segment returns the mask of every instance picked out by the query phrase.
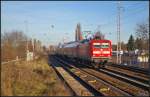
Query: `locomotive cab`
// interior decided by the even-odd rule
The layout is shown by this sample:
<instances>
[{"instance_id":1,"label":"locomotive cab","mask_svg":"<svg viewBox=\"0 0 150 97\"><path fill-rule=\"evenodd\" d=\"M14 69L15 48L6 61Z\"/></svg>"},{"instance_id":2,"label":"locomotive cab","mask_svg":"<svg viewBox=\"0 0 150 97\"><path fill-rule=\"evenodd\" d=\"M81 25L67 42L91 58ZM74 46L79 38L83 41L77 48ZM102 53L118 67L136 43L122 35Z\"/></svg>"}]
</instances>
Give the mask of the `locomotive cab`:
<instances>
[{"instance_id":1,"label":"locomotive cab","mask_svg":"<svg viewBox=\"0 0 150 97\"><path fill-rule=\"evenodd\" d=\"M95 64L99 66L97 67L102 67L100 66L104 67L104 64L108 62L108 61L111 57L111 52L112 50L111 45L111 41L107 40L92 40L91 43L91 60L94 61Z\"/></svg>"}]
</instances>

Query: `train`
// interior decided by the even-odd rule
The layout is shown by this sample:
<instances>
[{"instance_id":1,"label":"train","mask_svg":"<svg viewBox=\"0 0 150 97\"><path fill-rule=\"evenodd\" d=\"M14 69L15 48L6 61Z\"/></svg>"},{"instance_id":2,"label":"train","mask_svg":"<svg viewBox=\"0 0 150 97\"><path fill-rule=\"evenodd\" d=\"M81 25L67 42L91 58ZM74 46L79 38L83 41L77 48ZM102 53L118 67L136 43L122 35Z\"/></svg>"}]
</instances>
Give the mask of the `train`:
<instances>
[{"instance_id":1,"label":"train","mask_svg":"<svg viewBox=\"0 0 150 97\"><path fill-rule=\"evenodd\" d=\"M106 63L111 62L112 50L112 44L111 40L103 39L102 39L99 37L95 37L91 39L84 39L80 41L74 41L66 43L58 47L56 51L58 56L59 55L69 58L70 58L77 61L78 62L82 62L80 63L84 62L88 64L90 64L96 68L100 68L105 66Z\"/></svg>"}]
</instances>

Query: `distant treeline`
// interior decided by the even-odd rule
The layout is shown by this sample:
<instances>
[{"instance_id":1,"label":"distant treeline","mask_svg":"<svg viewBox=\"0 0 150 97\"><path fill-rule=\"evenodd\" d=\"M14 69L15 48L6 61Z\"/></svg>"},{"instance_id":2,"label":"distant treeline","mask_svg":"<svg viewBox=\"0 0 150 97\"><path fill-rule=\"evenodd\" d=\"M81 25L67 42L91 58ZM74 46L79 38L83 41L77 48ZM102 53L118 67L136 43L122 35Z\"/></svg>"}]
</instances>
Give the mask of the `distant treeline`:
<instances>
[{"instance_id":1,"label":"distant treeline","mask_svg":"<svg viewBox=\"0 0 150 97\"><path fill-rule=\"evenodd\" d=\"M21 31L14 31L10 32L5 32L1 34L1 60L2 62L11 60L15 60L18 55L18 58L26 58L27 48L30 52L34 50L35 54L38 54L41 50L41 42L38 40L34 39L34 41L33 41L28 37Z\"/></svg>"},{"instance_id":2,"label":"distant treeline","mask_svg":"<svg viewBox=\"0 0 150 97\"><path fill-rule=\"evenodd\" d=\"M121 49L123 50L132 51L136 49L143 50L149 50L149 22L142 22L144 23L140 23L136 25L135 34L135 36L134 36L131 34L129 38L127 43L121 42ZM113 50L117 51L115 50L117 50L117 45L113 45Z\"/></svg>"}]
</instances>

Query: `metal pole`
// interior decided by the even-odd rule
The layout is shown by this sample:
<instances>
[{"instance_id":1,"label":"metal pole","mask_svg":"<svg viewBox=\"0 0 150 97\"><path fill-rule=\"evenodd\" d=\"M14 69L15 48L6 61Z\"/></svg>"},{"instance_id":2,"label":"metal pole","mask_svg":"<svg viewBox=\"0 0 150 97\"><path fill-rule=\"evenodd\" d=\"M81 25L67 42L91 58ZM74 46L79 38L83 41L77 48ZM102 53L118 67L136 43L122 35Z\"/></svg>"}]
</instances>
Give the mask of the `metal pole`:
<instances>
[{"instance_id":1,"label":"metal pole","mask_svg":"<svg viewBox=\"0 0 150 97\"><path fill-rule=\"evenodd\" d=\"M118 21L119 14L117 12L117 58L116 62L118 65L118 36L119 28L118 23L119 19ZM119 3L116 4L118 4L117 6L117 10L119 13Z\"/></svg>"},{"instance_id":2,"label":"metal pole","mask_svg":"<svg viewBox=\"0 0 150 97\"><path fill-rule=\"evenodd\" d=\"M27 38L26 45L26 59L28 62L28 56L27 55L29 50L28 45L28 40ZM25 25L25 33L28 33L28 21L26 20L24 21Z\"/></svg>"},{"instance_id":3,"label":"metal pole","mask_svg":"<svg viewBox=\"0 0 150 97\"><path fill-rule=\"evenodd\" d=\"M28 20L24 21L25 25L25 33L28 33L28 21L26 21ZM27 42L26 45L27 43L26 50L27 52L28 50L28 40L27 38Z\"/></svg>"},{"instance_id":4,"label":"metal pole","mask_svg":"<svg viewBox=\"0 0 150 97\"><path fill-rule=\"evenodd\" d=\"M32 37L32 42L33 54L33 60L35 56L34 51L34 39Z\"/></svg>"},{"instance_id":5,"label":"metal pole","mask_svg":"<svg viewBox=\"0 0 150 97\"><path fill-rule=\"evenodd\" d=\"M120 5L120 1L118 1L118 8L117 6L118 12L118 16L117 21L118 19L117 24L117 63L121 64L121 53L120 55L121 48L120 35L120 17L121 13L120 12L121 6ZM118 53L119 51L119 55L118 57Z\"/></svg>"},{"instance_id":6,"label":"metal pole","mask_svg":"<svg viewBox=\"0 0 150 97\"><path fill-rule=\"evenodd\" d=\"M120 24L121 18L121 6L119 1L119 52L121 52L121 40L120 42L121 38L121 32L120 34L121 30L121 26ZM121 55L120 53L119 60L120 65L121 63Z\"/></svg>"}]
</instances>

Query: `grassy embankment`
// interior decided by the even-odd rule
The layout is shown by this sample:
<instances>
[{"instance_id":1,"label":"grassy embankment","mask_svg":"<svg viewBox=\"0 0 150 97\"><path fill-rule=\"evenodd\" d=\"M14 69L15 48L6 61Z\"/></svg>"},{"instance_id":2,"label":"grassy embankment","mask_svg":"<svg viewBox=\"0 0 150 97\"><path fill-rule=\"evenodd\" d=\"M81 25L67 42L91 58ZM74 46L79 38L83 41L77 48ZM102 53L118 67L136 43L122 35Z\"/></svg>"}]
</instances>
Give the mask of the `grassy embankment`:
<instances>
[{"instance_id":1,"label":"grassy embankment","mask_svg":"<svg viewBox=\"0 0 150 97\"><path fill-rule=\"evenodd\" d=\"M10 95L17 96L44 96L42 95L51 96L65 96L70 95L66 91L64 87L65 86L61 84L56 75L52 67L47 64L47 59L45 58L41 58L35 61L27 62L23 61L25 62L12 63L6 64L1 65L1 96L12 96Z\"/></svg>"}]
</instances>

